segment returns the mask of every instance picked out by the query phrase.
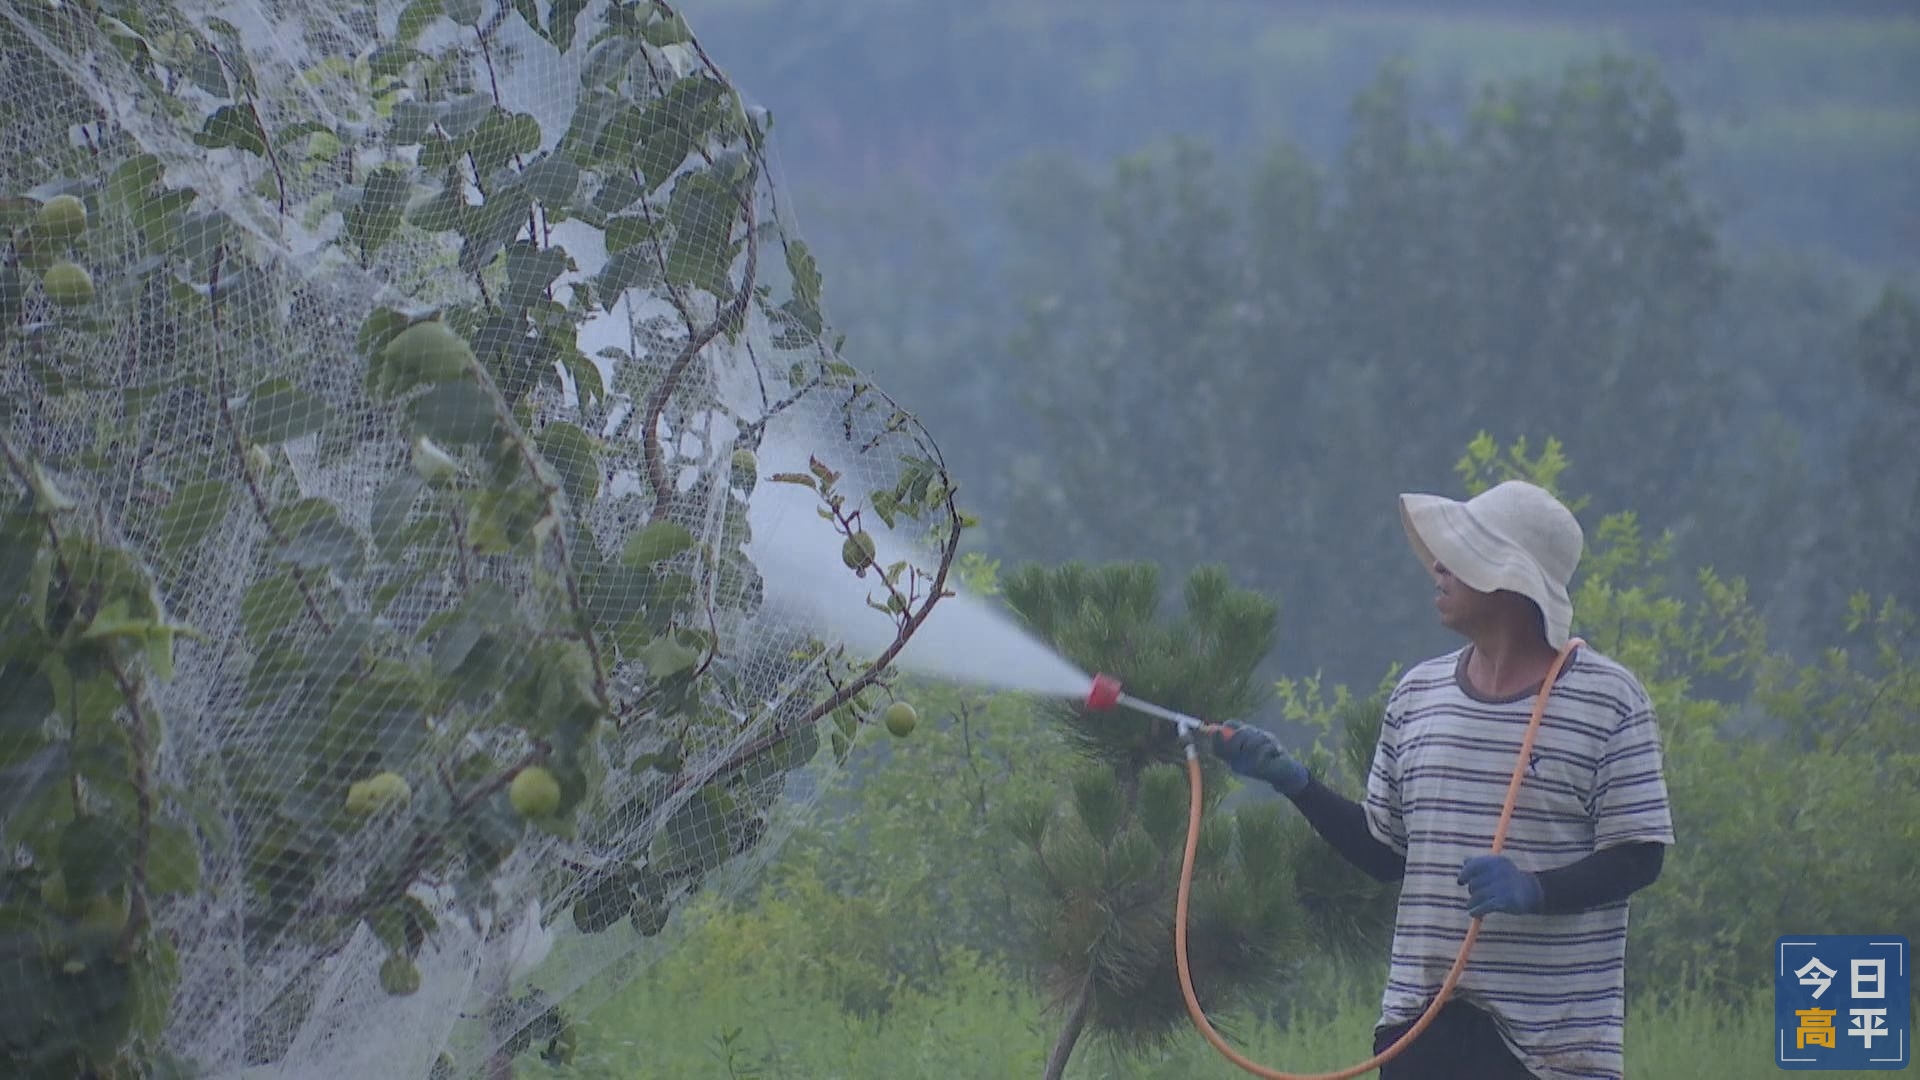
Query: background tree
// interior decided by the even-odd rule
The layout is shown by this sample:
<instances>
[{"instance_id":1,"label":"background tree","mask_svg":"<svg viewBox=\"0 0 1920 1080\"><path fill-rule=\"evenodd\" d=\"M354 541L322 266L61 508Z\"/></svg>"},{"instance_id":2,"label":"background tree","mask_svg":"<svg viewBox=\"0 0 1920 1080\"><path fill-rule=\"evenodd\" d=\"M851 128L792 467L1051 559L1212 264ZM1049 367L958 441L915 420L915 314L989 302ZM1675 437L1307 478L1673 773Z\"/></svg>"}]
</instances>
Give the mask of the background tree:
<instances>
[{"instance_id":1,"label":"background tree","mask_svg":"<svg viewBox=\"0 0 1920 1080\"><path fill-rule=\"evenodd\" d=\"M1203 147L1178 144L1121 164L1104 190L1099 255L1077 269L1098 285L1043 297L1018 337L1052 479L1013 491L1006 544L1026 553L1067 547L1184 568L1214 557L1308 613L1341 613L1338 638L1299 631L1281 641L1291 656L1353 676L1340 647L1354 639L1408 645L1398 600L1418 589L1419 569L1395 555L1403 544L1390 506L1396 491L1446 483L1424 447L1463 443L1483 417L1504 417L1517 431L1554 432L1573 453L1610 462L1602 498L1635 493L1647 511L1682 526L1696 509L1680 495L1704 484L1687 466L1692 450L1724 428L1730 397L1713 372L1689 363L1723 283L1711 226L1684 181L1682 133L1671 96L1647 68L1619 61L1574 66L1555 80L1490 86L1456 134L1421 115L1401 73L1389 69L1353 106L1352 136L1331 175L1282 144L1244 175L1226 175ZM1329 574L1306 569L1331 543L1357 566L1392 566L1395 572ZM1196 501L1167 506L1165 491L1195 492ZM1357 481L1330 485L1330 469Z\"/></svg>"},{"instance_id":2,"label":"background tree","mask_svg":"<svg viewBox=\"0 0 1920 1080\"><path fill-rule=\"evenodd\" d=\"M1173 919L1187 814L1181 743L1167 723L1136 715L1043 705L1061 724L1079 759L1066 781L1068 793L1035 796L1006 808L1006 821L1023 852L1018 910L1045 985L1066 1011L1044 1074L1060 1078L1084 1030L1118 1048L1138 1050L1163 1041L1188 1023L1173 950ZM1132 694L1215 722L1247 716L1263 696L1254 671L1270 645L1277 610L1271 600L1232 586L1220 568L1197 568L1185 582L1183 611L1177 619L1160 619L1157 572L1141 563L1090 568L1072 563L1057 569L1023 568L1006 582L1007 601L1046 639L1086 669L1122 673ZM1258 801L1228 812L1224 769L1209 755L1203 758L1206 804L1197 854L1189 930L1190 969L1204 1008L1223 1011L1282 988L1305 926L1295 888L1289 839L1276 802Z\"/></svg>"}]
</instances>

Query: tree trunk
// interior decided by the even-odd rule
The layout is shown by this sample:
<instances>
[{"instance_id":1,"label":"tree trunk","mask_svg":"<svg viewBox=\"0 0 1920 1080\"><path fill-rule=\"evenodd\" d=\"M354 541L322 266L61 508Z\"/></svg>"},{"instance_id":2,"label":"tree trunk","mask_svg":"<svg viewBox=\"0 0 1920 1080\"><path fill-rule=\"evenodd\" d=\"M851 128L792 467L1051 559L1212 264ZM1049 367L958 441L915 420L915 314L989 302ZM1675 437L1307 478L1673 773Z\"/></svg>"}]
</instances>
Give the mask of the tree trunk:
<instances>
[{"instance_id":1,"label":"tree trunk","mask_svg":"<svg viewBox=\"0 0 1920 1080\"><path fill-rule=\"evenodd\" d=\"M1083 1029L1092 1007L1094 984L1094 971L1089 968L1050 1054L1043 1076L1043 1080L1061 1080L1072 1052Z\"/></svg>"}]
</instances>

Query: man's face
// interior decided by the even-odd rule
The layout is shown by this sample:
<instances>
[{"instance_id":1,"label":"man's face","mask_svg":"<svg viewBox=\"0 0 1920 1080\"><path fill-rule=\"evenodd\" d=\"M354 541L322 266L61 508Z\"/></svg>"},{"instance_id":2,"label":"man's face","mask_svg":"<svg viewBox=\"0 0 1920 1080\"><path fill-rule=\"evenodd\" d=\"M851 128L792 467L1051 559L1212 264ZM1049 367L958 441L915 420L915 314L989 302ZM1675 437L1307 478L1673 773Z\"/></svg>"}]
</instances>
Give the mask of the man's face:
<instances>
[{"instance_id":1,"label":"man's face","mask_svg":"<svg viewBox=\"0 0 1920 1080\"><path fill-rule=\"evenodd\" d=\"M1436 561L1432 568L1435 581L1435 606L1438 619L1442 625L1461 633L1468 633L1483 622L1492 609L1494 602L1493 594L1476 591L1457 578L1441 563Z\"/></svg>"}]
</instances>

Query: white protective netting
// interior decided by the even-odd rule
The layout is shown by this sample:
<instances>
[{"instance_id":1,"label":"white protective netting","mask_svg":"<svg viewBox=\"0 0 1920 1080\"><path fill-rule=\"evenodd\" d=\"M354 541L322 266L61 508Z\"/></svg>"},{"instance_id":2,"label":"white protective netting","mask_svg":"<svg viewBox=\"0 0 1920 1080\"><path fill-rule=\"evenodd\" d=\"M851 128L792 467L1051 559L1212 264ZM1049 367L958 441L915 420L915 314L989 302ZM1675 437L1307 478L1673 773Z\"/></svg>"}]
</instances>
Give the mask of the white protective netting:
<instances>
[{"instance_id":1,"label":"white protective netting","mask_svg":"<svg viewBox=\"0 0 1920 1080\"><path fill-rule=\"evenodd\" d=\"M11 858L0 876L0 1074L341 1077L498 1076L514 1054L566 1055L568 1012L642 962L688 892L737 886L808 797L808 770L832 769L885 689L878 666L931 613L962 525L940 457L924 430L837 355L812 258L786 227L765 166L766 113L747 106L667 4L574 0L8 0L0 9L0 816Z\"/></svg>"}]
</instances>

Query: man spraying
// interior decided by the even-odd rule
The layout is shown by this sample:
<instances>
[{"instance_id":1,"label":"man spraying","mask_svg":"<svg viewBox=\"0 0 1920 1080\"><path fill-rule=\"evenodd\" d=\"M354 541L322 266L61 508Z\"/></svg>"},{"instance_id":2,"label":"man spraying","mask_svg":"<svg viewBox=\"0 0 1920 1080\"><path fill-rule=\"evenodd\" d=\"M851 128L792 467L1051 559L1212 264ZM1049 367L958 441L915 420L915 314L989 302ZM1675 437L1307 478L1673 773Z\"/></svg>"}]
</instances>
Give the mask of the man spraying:
<instances>
[{"instance_id":1,"label":"man spraying","mask_svg":"<svg viewBox=\"0 0 1920 1080\"><path fill-rule=\"evenodd\" d=\"M1262 729L1228 724L1211 745L1236 773L1268 782L1297 806L1315 830L1348 860L1380 881L1402 880L1375 1054L1407 1032L1438 992L1474 917L1485 917L1467 969L1432 1024L1380 1071L1381 1080L1599 1080L1623 1076L1624 960L1628 896L1656 880L1673 833L1654 711L1638 678L1617 662L1570 638L1569 583L1583 550L1583 533L1569 509L1535 484L1505 482L1464 503L1432 495L1402 495L1400 515L1414 551L1435 578L1438 621L1467 639L1463 647L1412 667L1389 696L1362 803L1354 803L1324 786ZM1488 853L1536 693L1561 653L1572 644L1537 731L1502 855Z\"/></svg>"}]
</instances>

